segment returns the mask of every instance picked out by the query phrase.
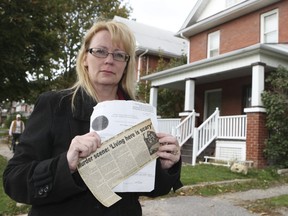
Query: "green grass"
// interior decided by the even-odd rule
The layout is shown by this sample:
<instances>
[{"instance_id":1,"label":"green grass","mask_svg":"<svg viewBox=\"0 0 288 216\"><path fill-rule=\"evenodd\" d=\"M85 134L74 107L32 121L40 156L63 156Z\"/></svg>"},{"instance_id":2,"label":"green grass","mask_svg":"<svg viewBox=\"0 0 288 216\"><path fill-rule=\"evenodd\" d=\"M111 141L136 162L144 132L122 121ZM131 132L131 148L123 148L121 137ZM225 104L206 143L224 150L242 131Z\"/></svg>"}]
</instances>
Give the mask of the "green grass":
<instances>
[{"instance_id":1,"label":"green grass","mask_svg":"<svg viewBox=\"0 0 288 216\"><path fill-rule=\"evenodd\" d=\"M282 215L277 211L281 208L288 208L288 195L283 195L279 196L265 199L260 199L253 202L246 202L243 206L252 212L256 213L260 213L262 215Z\"/></svg>"},{"instance_id":2,"label":"green grass","mask_svg":"<svg viewBox=\"0 0 288 216\"><path fill-rule=\"evenodd\" d=\"M234 173L230 171L228 167L201 164L195 166L187 165L183 165L181 175L181 180L184 185L190 185L191 187L186 188L184 191L180 190L176 195L193 195L197 195L210 196L219 194L229 192L245 191L251 189L260 189L266 188L280 184L288 183L288 177L278 175L276 169L271 168L261 169L250 169L247 175L239 173ZM223 182L224 181L229 181L225 185L225 182L220 184L219 182ZM233 180L240 180L236 181L231 182Z\"/></svg>"},{"instance_id":3,"label":"green grass","mask_svg":"<svg viewBox=\"0 0 288 216\"><path fill-rule=\"evenodd\" d=\"M0 174L1 172L0 181L0 216L4 215L7 216L11 215L12 216L24 213L27 213L29 209L29 206L25 205L18 207L16 205L17 203L9 198L4 192L3 185L3 172L7 164L7 160L3 157L0 154Z\"/></svg>"},{"instance_id":4,"label":"green grass","mask_svg":"<svg viewBox=\"0 0 288 216\"><path fill-rule=\"evenodd\" d=\"M167 196L186 195L194 195L211 196L223 193L230 192L244 191L246 190L258 188L267 188L271 186L288 183L288 176L279 176L275 169L270 168L264 169L250 169L247 175L237 173L233 173L226 167L200 164L195 166L187 165L183 165L181 175L181 180L183 184L187 186L185 190L180 190L175 193L171 193ZM27 213L30 206L17 207L15 202L10 199L4 192L2 187L3 183L2 174L7 163L6 159L0 155L0 174L1 172L0 181L0 216L4 214L7 215L16 215L20 213ZM239 180L232 183L224 184L220 184L219 182L234 180ZM274 201L279 203L284 198L280 196L279 201ZM286 201L283 205L287 205L287 198L285 196ZM250 180L248 181L239 181L241 180Z\"/></svg>"}]
</instances>

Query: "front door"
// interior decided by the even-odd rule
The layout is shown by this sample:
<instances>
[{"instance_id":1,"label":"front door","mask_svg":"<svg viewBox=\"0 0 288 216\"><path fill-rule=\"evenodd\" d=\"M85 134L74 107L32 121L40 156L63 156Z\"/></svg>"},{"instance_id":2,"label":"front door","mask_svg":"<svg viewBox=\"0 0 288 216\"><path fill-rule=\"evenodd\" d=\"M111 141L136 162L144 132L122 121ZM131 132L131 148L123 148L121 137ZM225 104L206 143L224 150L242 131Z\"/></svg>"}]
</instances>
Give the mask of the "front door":
<instances>
[{"instance_id":1,"label":"front door","mask_svg":"<svg viewBox=\"0 0 288 216\"><path fill-rule=\"evenodd\" d=\"M218 107L219 110L221 110L221 104L222 94L222 90L220 89L215 89L213 90L209 90L205 92L205 98L204 115L204 120L205 120L212 114L213 114L217 107Z\"/></svg>"}]
</instances>

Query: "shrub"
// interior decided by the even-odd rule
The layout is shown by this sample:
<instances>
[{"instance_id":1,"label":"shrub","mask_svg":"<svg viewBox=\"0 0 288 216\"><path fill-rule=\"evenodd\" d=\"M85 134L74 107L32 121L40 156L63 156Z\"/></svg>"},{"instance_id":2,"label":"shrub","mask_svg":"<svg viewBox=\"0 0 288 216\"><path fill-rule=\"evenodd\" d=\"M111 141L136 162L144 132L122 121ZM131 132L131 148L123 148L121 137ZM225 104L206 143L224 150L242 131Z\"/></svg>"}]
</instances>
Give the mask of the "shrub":
<instances>
[{"instance_id":1,"label":"shrub","mask_svg":"<svg viewBox=\"0 0 288 216\"><path fill-rule=\"evenodd\" d=\"M267 158L271 165L276 165L282 167L288 167L288 70L281 66L275 71L271 72L266 80L268 88L263 92L262 97L263 103L266 109L267 113L267 120L266 125L269 131L269 137L266 141L266 147L264 151Z\"/></svg>"}]
</instances>

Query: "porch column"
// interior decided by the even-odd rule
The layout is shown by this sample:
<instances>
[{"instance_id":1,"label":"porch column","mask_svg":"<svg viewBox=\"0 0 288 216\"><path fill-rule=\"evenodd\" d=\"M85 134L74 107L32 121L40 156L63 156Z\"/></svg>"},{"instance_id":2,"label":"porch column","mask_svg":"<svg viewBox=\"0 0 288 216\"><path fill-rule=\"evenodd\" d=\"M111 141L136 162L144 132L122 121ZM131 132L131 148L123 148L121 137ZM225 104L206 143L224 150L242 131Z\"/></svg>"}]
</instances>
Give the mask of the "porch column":
<instances>
[{"instance_id":1,"label":"porch column","mask_svg":"<svg viewBox=\"0 0 288 216\"><path fill-rule=\"evenodd\" d=\"M185 98L184 111L187 112L194 110L194 106L195 90L195 80L191 78L187 78L185 82Z\"/></svg>"},{"instance_id":2,"label":"porch column","mask_svg":"<svg viewBox=\"0 0 288 216\"><path fill-rule=\"evenodd\" d=\"M156 109L157 107L158 91L158 89L160 87L156 86L151 86L150 91L150 93L149 104L155 107Z\"/></svg>"},{"instance_id":3,"label":"porch column","mask_svg":"<svg viewBox=\"0 0 288 216\"><path fill-rule=\"evenodd\" d=\"M252 91L251 106L254 107L262 107L263 105L261 97L261 95L264 90L264 86L265 80L264 81L265 72L265 68L266 64L261 62L259 62L251 64L252 68Z\"/></svg>"},{"instance_id":4,"label":"porch column","mask_svg":"<svg viewBox=\"0 0 288 216\"><path fill-rule=\"evenodd\" d=\"M267 162L264 156L265 141L268 137L268 132L266 126L266 110L264 109L261 97L261 94L264 90L264 85L265 81L264 79L265 71L264 71L266 64L261 62L251 64L252 68L252 93L251 108L245 108L244 111L247 115L246 143L246 160L250 160L253 161L254 166L258 168L266 167Z\"/></svg>"}]
</instances>

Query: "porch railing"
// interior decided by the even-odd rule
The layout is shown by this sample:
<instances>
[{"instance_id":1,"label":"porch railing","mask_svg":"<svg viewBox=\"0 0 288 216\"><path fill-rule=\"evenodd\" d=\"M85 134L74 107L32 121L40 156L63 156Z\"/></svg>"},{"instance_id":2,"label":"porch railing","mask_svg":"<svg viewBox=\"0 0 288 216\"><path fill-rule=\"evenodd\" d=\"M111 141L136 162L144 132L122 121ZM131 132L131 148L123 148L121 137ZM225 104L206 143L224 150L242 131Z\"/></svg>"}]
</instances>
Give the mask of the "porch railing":
<instances>
[{"instance_id":1,"label":"porch railing","mask_svg":"<svg viewBox=\"0 0 288 216\"><path fill-rule=\"evenodd\" d=\"M195 120L197 115L198 117L198 115L194 110L182 121L181 122L175 129L172 134L176 136L178 140L180 146L182 146L188 139L193 137L194 130L195 126Z\"/></svg>"},{"instance_id":2,"label":"porch railing","mask_svg":"<svg viewBox=\"0 0 288 216\"><path fill-rule=\"evenodd\" d=\"M247 124L246 115L221 116L217 107L215 112L197 128L195 126L195 119L198 114L194 111L182 121L180 123L180 119L158 119L159 131L170 133L177 137L178 141L181 147L189 138L193 138L193 146L192 165L195 165L197 156L199 156L207 147L211 142L217 138L224 139L233 139L246 140L246 134Z\"/></svg>"},{"instance_id":3,"label":"porch railing","mask_svg":"<svg viewBox=\"0 0 288 216\"><path fill-rule=\"evenodd\" d=\"M193 153L192 158L192 165L195 165L197 156L199 156L208 146L211 142L217 138L228 139L246 139L246 115L224 116L219 116L219 111L217 107L215 111L206 121L204 121L200 127L194 129Z\"/></svg>"},{"instance_id":4,"label":"porch railing","mask_svg":"<svg viewBox=\"0 0 288 216\"><path fill-rule=\"evenodd\" d=\"M194 129L193 151L192 154L192 165L195 165L197 156L215 139L217 135L219 111L217 107L215 111L208 119L207 119L197 128Z\"/></svg>"},{"instance_id":5,"label":"porch railing","mask_svg":"<svg viewBox=\"0 0 288 216\"><path fill-rule=\"evenodd\" d=\"M217 137L223 139L232 139L230 138L237 139L241 139L245 140L246 138L246 126L247 128L246 121L246 115L236 115L232 116L219 116L219 120L218 132Z\"/></svg>"},{"instance_id":6,"label":"porch railing","mask_svg":"<svg viewBox=\"0 0 288 216\"><path fill-rule=\"evenodd\" d=\"M181 120L182 119L178 118L172 119L174 118L163 119L159 118L158 120L157 118L158 124L158 128L159 130L157 131L166 133L170 134L174 133L174 128L175 128L180 124Z\"/></svg>"}]
</instances>

